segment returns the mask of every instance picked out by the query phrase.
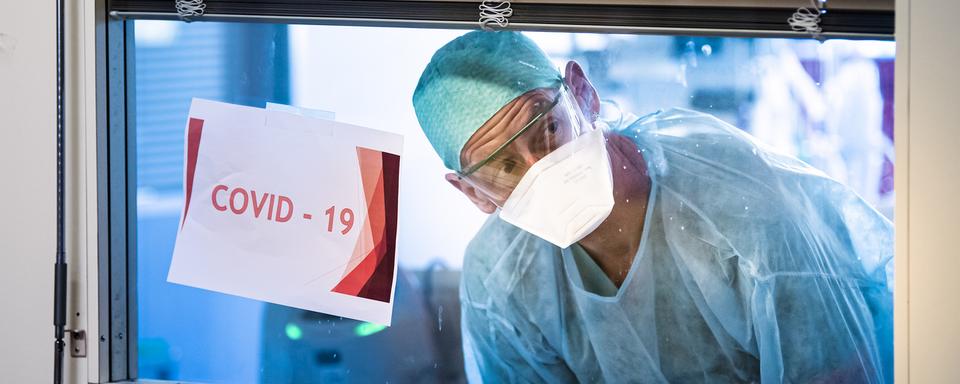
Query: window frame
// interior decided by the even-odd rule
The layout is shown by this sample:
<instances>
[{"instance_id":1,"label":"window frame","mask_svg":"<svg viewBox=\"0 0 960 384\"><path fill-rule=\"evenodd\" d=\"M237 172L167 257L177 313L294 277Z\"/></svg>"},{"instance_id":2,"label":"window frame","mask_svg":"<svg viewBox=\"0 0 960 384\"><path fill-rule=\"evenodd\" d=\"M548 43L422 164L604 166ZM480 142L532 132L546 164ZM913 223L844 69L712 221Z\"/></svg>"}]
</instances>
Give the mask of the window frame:
<instances>
[{"instance_id":1,"label":"window frame","mask_svg":"<svg viewBox=\"0 0 960 384\"><path fill-rule=\"evenodd\" d=\"M172 0L95 0L96 91L97 235L97 287L98 329L88 346L90 353L97 354L98 382L119 382L137 380L137 243L135 95L136 82L133 55L133 21L140 19L178 20ZM513 2L514 12L509 29L644 34L811 38L809 34L791 31L785 20L796 8L796 1L769 2L779 7L758 8L755 1L733 0L718 2L687 0L684 6L665 6L646 1L564 2ZM265 22L270 23L466 29L477 27L477 1L335 1L337 6L319 7L305 15L278 12L276 5L311 4L305 0L244 2L248 7L230 7L227 0L208 0L208 14L192 21ZM836 4L857 4L857 0L831 0L831 9L825 17L823 38L862 38L892 40L894 31L892 1L888 7L843 7ZM730 16L744 14L751 16L730 21ZM628 14L634 17L607 18L616 14ZM851 26L855 29L833 29L839 25ZM694 22L676 23L694 17Z\"/></svg>"},{"instance_id":2,"label":"window frame","mask_svg":"<svg viewBox=\"0 0 960 384\"><path fill-rule=\"evenodd\" d=\"M758 37L810 37L807 33L793 31L786 21L800 7L809 7L812 2L805 0L770 0L763 2L752 0L685 0L665 5L661 2L645 0L635 1L513 1L509 29L551 31L623 33L645 33ZM196 20L235 21L339 25L453 28L476 28L479 16L478 1L335 0L321 1L299 0L266 0L237 3L226 0L206 0L205 14ZM830 0L821 21L823 38L853 38L892 39L894 31L893 1L887 0ZM112 17L162 19L178 19L173 0L111 0L109 12Z\"/></svg>"},{"instance_id":3,"label":"window frame","mask_svg":"<svg viewBox=\"0 0 960 384\"><path fill-rule=\"evenodd\" d=\"M98 314L97 347L89 352L98 354L98 375L100 382L112 382L130 380L137 378L136 324L136 169L135 134L128 128L133 126L130 120L136 113L127 102L135 93L131 92L133 84L133 61L126 60L126 51L132 47L133 41L127 37L127 29L132 27L132 21L103 17L96 27L97 77L96 133L98 244Z\"/></svg>"}]
</instances>

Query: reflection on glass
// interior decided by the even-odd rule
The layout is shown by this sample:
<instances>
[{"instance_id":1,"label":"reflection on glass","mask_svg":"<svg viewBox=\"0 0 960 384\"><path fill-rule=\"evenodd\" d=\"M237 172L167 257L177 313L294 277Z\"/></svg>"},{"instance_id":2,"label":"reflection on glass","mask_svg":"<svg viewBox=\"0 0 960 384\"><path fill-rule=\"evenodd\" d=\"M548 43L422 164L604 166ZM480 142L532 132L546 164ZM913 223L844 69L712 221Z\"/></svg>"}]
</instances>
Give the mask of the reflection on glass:
<instances>
[{"instance_id":1,"label":"reflection on glass","mask_svg":"<svg viewBox=\"0 0 960 384\"><path fill-rule=\"evenodd\" d=\"M460 281L478 275L465 264L464 253L488 217L442 177L449 171L424 135L410 102L419 77L436 50L465 31L453 30L136 21L135 26L135 100L137 143L139 374L141 378L215 382L458 382L484 371L483 363L505 362L519 375L531 360L560 362L562 353L534 355L485 346L461 337ZM182 202L183 126L192 96L262 107L269 101L335 112L337 120L404 134L405 142L398 239L400 264L393 326L385 329L370 324L165 283ZM893 214L892 100L893 42L816 41L768 39L552 33L528 33L562 74L568 61L576 60L600 96L597 118L612 127L623 127L652 112L644 121L657 127L631 130L685 139L686 144L661 148L692 152L702 149L710 161L720 161L730 153L706 153L714 138L737 137L735 126L757 138L760 148L800 159L852 189L872 207L890 218ZM765 321L761 314L745 315L755 305L722 306L723 311L702 309L727 300L744 304L746 250L789 237L785 228L757 220L748 245L717 243L686 203L671 205L657 186L683 186L714 198L717 208L741 218L789 209L757 197L761 188L699 190L707 176L694 167L689 170L700 178L670 177L679 173L664 173L653 185L660 197L631 203L649 203L644 216L668 214L661 224L647 226L647 254L660 255L622 266L595 262L587 249L575 245L569 253L538 245L557 254L500 270L506 277L548 259L570 268L553 278L575 284L583 295L612 296L633 280L655 282L635 304L650 308L675 308L671 315L651 309L634 320L657 324L684 313L715 313L719 316L681 329L631 329L627 322L612 335L596 336L598 319L583 322L579 332L543 335L548 343L569 343L565 353L595 342L592 355L626 353L625 334L635 338L630 356L647 355L653 375L698 370L701 354L674 361L720 328L726 331L723 341L703 348L733 348L738 378L757 377L764 363L750 360L770 347L771 335L750 327ZM832 328L816 317L824 312L776 296L815 289L803 283L776 278L776 290L773 296L776 314L790 313L796 323L781 326ZM712 262L687 258L676 246L692 246L690 242L670 242L694 231L713 247ZM782 332L779 347L810 346L790 356L816 353L816 338L812 334ZM557 281L513 281L513 292L559 292ZM668 286L683 292L735 292L730 296L674 295L675 303L663 303L655 288ZM576 330L560 316L537 318L536 329ZM823 189L799 185L791 197L816 199ZM718 121L671 111L675 106L710 114ZM875 287L862 289L865 305L885 293ZM707 126L724 126L723 136L696 135ZM576 310L617 316L613 310L585 307ZM653 146L637 145L648 166ZM846 287L841 280L822 280L819 287ZM569 297L566 308L595 303ZM687 122L684 129L671 129L671 116ZM852 308L847 296L837 295L837 307ZM569 374L590 371L565 362ZM511 284L490 274L485 284ZM781 241L784 254L801 242ZM850 247L859 246L856 239L834 239ZM496 252L496 246L474 245L470 248ZM722 281L713 281L712 269L722 270ZM819 211L821 221L842 220ZM835 271L853 267L847 263L834 263ZM483 231L516 227L486 225ZM468 310L468 322L483 318ZM623 271L612 279L604 271ZM659 333L675 335L666 343ZM475 356L479 350L496 357Z\"/></svg>"}]
</instances>

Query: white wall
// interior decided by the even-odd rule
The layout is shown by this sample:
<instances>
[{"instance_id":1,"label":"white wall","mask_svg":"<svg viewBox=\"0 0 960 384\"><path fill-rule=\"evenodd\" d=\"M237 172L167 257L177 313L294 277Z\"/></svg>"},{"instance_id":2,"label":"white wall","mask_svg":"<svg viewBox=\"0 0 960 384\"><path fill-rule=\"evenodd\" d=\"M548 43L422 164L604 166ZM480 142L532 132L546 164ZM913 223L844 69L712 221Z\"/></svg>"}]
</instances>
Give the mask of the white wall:
<instances>
[{"instance_id":1,"label":"white wall","mask_svg":"<svg viewBox=\"0 0 960 384\"><path fill-rule=\"evenodd\" d=\"M897 68L898 104L897 147L909 150L906 167L899 163L904 157L898 154L898 170L908 168L908 174L897 173L897 194L906 191L908 195L897 202L898 257L905 251L909 259L900 258L896 267L899 274L897 292L907 294L910 303L897 300L898 309L906 304L909 309L908 317L897 316L897 347L905 340L909 343L909 370L904 372L903 354L898 354L897 379L918 383L960 383L960 253L957 246L960 211L957 199L960 188L960 162L957 155L960 151L960 125L957 114L960 79L957 69L960 62L960 30L955 21L955 15L960 13L960 2L953 0L912 0L898 2L898 41L907 44L898 46ZM907 285L902 278L906 274L909 278ZM900 218L904 206L906 217Z\"/></svg>"},{"instance_id":2,"label":"white wall","mask_svg":"<svg viewBox=\"0 0 960 384\"><path fill-rule=\"evenodd\" d=\"M0 218L0 336L0 382L31 383L49 382L52 378L53 330L52 320L53 272L55 249L55 23L53 1L32 2L28 5L10 0L1 0L0 5Z\"/></svg>"}]
</instances>

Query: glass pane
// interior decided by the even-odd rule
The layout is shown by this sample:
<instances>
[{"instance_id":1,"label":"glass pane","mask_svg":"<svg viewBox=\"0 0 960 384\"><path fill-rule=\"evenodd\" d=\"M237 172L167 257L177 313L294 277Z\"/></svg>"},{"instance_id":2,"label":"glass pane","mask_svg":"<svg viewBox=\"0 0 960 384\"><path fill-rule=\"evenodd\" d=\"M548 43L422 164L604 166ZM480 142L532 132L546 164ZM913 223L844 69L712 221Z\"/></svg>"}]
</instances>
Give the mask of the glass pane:
<instances>
[{"instance_id":1,"label":"glass pane","mask_svg":"<svg viewBox=\"0 0 960 384\"><path fill-rule=\"evenodd\" d=\"M439 47L467 32L462 30L150 21L136 21L134 53L137 169L139 378L213 382L461 382L470 377L492 382L526 379L545 381L622 381L643 376L673 380L758 381L777 374L798 382L878 379L892 382L892 275L893 157L893 42L832 40L824 43L809 40L526 32L566 79L568 61L578 61L598 96L596 126L606 126L639 154L641 173L626 176L613 167L613 190L636 181L637 194L616 192L612 217L634 217L636 222L616 229L607 244L629 243L628 231L637 234L625 257L607 257L585 237L564 251L523 227L544 218L503 208L517 227L488 215L443 177L450 172L422 130L411 99L423 71ZM397 287L391 328L173 284L166 282L182 204L184 122L193 96L258 107L269 101L334 112L338 121L403 134ZM633 195L643 209L621 213ZM604 190L599 184L585 194Z\"/></svg>"}]
</instances>

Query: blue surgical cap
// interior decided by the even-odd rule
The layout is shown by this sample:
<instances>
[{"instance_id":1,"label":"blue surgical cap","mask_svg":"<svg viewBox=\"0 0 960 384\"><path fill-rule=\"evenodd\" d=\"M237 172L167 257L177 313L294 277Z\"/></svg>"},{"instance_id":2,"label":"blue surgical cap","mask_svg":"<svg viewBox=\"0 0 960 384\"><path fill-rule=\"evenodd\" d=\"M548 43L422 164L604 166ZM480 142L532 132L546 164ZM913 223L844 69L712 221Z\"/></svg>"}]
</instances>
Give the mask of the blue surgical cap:
<instances>
[{"instance_id":1,"label":"blue surgical cap","mask_svg":"<svg viewBox=\"0 0 960 384\"><path fill-rule=\"evenodd\" d=\"M559 72L544 52L531 40L519 32L507 31L474 31L454 39L435 52L422 74L413 95L413 103L416 115L424 133L447 167L457 171L461 171L460 152L473 133L505 105L521 95L533 89L558 86L561 79Z\"/></svg>"}]
</instances>

